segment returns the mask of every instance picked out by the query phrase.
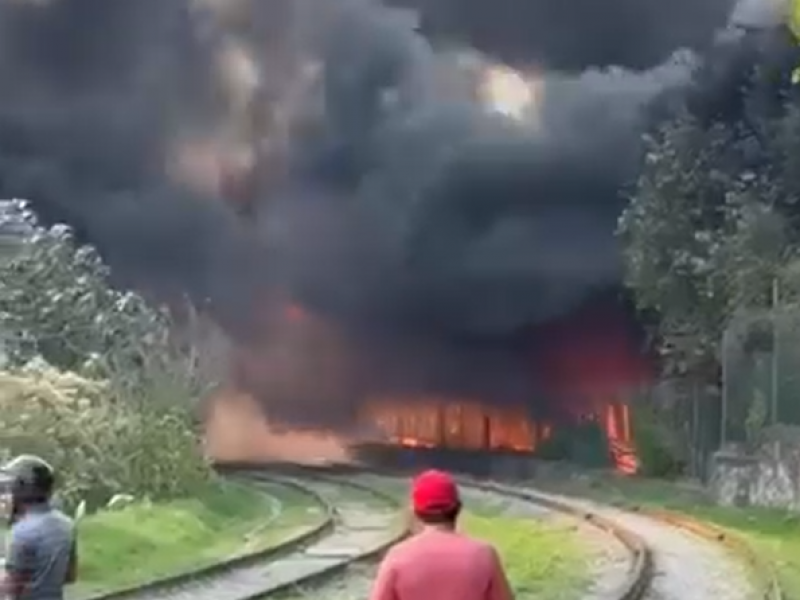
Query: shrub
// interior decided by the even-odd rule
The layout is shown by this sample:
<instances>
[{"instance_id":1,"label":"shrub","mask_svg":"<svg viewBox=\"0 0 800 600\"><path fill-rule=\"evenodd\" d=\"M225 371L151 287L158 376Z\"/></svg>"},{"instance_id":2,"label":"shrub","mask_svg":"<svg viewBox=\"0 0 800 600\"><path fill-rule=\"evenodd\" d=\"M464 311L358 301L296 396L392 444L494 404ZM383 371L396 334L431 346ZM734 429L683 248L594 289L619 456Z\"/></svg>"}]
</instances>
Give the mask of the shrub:
<instances>
[{"instance_id":1,"label":"shrub","mask_svg":"<svg viewBox=\"0 0 800 600\"><path fill-rule=\"evenodd\" d=\"M560 460L569 461L588 468L602 468L610 466L610 460L608 443L602 428L598 423L590 421L585 423L569 426L564 425L556 427L551 437L542 443L536 451L538 457L545 460Z\"/></svg>"},{"instance_id":2,"label":"shrub","mask_svg":"<svg viewBox=\"0 0 800 600\"><path fill-rule=\"evenodd\" d=\"M68 507L73 508L84 499L90 510L103 506L116 494L125 494L156 499L184 495L207 479L209 470L198 448L198 440L191 423L191 415L186 406L134 404L116 394L108 382L87 379L74 374L39 367L23 369L13 373L0 373L0 443L11 455L32 454L40 456L53 465L60 479L60 496Z\"/></svg>"},{"instance_id":3,"label":"shrub","mask_svg":"<svg viewBox=\"0 0 800 600\"><path fill-rule=\"evenodd\" d=\"M195 364L197 355L187 343L177 343L168 313L149 304L140 295L112 287L108 281L109 271L93 248L77 245L71 231L62 225L42 229L22 202L14 204L16 218L27 224L31 234L19 240L15 252L0 264L0 335L9 371L0 373L0 447L8 454L37 454L52 464L60 477L63 500L72 508L84 501L91 511L120 493L157 499L188 494L210 474L200 451L193 413L196 398L202 393Z\"/></svg>"},{"instance_id":4,"label":"shrub","mask_svg":"<svg viewBox=\"0 0 800 600\"><path fill-rule=\"evenodd\" d=\"M649 477L674 477L681 474L685 466L685 461L672 435L653 409L645 406L637 405L633 411L633 430L636 450L640 463L640 474Z\"/></svg>"}]
</instances>

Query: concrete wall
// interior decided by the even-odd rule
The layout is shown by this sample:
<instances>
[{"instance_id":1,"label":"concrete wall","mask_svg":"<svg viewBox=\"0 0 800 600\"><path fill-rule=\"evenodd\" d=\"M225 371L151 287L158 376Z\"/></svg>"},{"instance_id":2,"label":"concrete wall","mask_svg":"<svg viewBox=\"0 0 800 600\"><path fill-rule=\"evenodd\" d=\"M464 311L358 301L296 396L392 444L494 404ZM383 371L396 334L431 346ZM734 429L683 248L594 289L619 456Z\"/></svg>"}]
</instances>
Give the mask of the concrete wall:
<instances>
[{"instance_id":1,"label":"concrete wall","mask_svg":"<svg viewBox=\"0 0 800 600\"><path fill-rule=\"evenodd\" d=\"M758 506L784 508L800 511L800 442L774 441L764 445L755 453L747 454L741 448L733 447L725 448L713 456L711 487L717 502L722 505L735 506Z\"/></svg>"}]
</instances>

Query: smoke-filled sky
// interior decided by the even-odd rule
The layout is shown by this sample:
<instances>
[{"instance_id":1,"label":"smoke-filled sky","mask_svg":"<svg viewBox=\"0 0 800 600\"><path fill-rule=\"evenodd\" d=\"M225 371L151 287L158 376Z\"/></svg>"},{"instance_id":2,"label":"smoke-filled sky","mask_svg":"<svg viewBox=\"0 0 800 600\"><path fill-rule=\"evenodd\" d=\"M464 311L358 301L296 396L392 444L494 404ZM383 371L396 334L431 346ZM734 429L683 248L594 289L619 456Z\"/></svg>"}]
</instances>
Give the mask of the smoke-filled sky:
<instances>
[{"instance_id":1,"label":"smoke-filled sky","mask_svg":"<svg viewBox=\"0 0 800 600\"><path fill-rule=\"evenodd\" d=\"M688 87L697 56L678 51L685 47L707 50L729 18L732 0L583 0L425 1L422 29L448 34L447 50L437 50L397 14L367 0L272 0L268 3L245 0L0 0L0 196L28 198L43 218L68 222L99 248L120 278L213 301L221 318L238 325L260 292L275 285L313 308L377 328L436 331L455 336L506 336L565 313L596 291L620 282L620 254L612 233L622 205L620 189L635 176L640 137L652 104L663 94ZM470 94L452 48L475 39L487 51L516 62L545 83L535 116L524 124L487 111ZM232 209L242 188L256 195L257 215L248 221ZM753 1L738 12L746 22L769 14L768 0Z\"/></svg>"}]
</instances>

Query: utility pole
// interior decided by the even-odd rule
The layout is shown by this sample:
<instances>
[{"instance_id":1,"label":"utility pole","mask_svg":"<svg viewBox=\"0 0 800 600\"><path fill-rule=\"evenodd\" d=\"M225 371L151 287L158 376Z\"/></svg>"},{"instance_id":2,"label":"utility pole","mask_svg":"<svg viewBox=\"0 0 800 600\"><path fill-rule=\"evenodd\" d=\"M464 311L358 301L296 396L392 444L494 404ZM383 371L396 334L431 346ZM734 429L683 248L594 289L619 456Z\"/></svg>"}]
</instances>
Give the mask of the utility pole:
<instances>
[{"instance_id":1,"label":"utility pole","mask_svg":"<svg viewBox=\"0 0 800 600\"><path fill-rule=\"evenodd\" d=\"M779 390L780 351L779 348L779 327L778 312L780 300L780 292L779 281L776 276L772 282L772 290L771 299L772 313L771 320L773 335L773 345L771 357L771 422L774 427L778 422Z\"/></svg>"}]
</instances>

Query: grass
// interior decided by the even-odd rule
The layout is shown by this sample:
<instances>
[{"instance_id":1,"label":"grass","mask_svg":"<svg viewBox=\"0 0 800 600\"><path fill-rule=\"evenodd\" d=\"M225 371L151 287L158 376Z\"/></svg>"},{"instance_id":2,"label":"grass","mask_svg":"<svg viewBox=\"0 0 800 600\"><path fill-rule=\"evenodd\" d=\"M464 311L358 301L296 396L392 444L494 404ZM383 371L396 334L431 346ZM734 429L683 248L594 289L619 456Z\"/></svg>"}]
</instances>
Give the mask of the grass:
<instances>
[{"instance_id":1,"label":"grass","mask_svg":"<svg viewBox=\"0 0 800 600\"><path fill-rule=\"evenodd\" d=\"M573 528L555 521L515 517L478 511L467 511L462 520L462 529L475 537L491 542L500 554L510 582L518 600L570 600L581 597L589 582L586 565L589 559L585 548L581 544Z\"/></svg>"},{"instance_id":2,"label":"grass","mask_svg":"<svg viewBox=\"0 0 800 600\"><path fill-rule=\"evenodd\" d=\"M585 496L620 506L638 505L647 508L672 510L729 530L749 544L763 560L774 565L786 596L790 598L800 598L800 515L786 511L758 508L747 508L721 507L714 504L711 498L700 490L681 486L665 481L628 478L607 475L568 483L562 482L553 488L557 491ZM538 487L554 487L545 485L536 482Z\"/></svg>"},{"instance_id":3,"label":"grass","mask_svg":"<svg viewBox=\"0 0 800 600\"><path fill-rule=\"evenodd\" d=\"M72 597L119 589L205 566L230 557L273 547L320 522L324 515L311 498L297 491L277 485L253 487L231 482L215 482L194 498L153 505L143 504L133 505L119 511L101 512L83 519L78 526L79 554L79 582L71 593Z\"/></svg>"},{"instance_id":4,"label":"grass","mask_svg":"<svg viewBox=\"0 0 800 600\"><path fill-rule=\"evenodd\" d=\"M492 543L499 552L517 600L576 600L581 597L589 582L586 566L588 558L586 551L581 545L572 527L552 521L544 521L531 518L513 517L503 514L504 510L500 504L478 504L462 516L460 527L469 534ZM292 590L274 597L273 600L305 600L321 598L328 600L361 600L367 597L375 576L375 565L357 565L350 568L344 575L314 586Z\"/></svg>"},{"instance_id":5,"label":"grass","mask_svg":"<svg viewBox=\"0 0 800 600\"><path fill-rule=\"evenodd\" d=\"M589 560L589 550L583 545L572 522L556 518L544 520L524 514L513 501L490 496L471 497L468 492L465 496L466 509L458 526L468 534L492 543L499 552L517 600L576 600L582 597L590 582L590 574L586 566ZM305 600L321 598L328 600L361 600L367 597L375 574L375 567L362 565L350 568L346 574L318 585L292 590L278 596L273 600ZM396 478L367 476L358 479L392 495L404 506L408 503L409 481Z\"/></svg>"},{"instance_id":6,"label":"grass","mask_svg":"<svg viewBox=\"0 0 800 600\"><path fill-rule=\"evenodd\" d=\"M514 501L490 495L472 496L466 491L464 500L466 509L460 520L460 529L473 536L491 542L500 554L511 584L515 591L517 600L569 600L580 597L590 582L590 574L586 566L589 561L589 551L581 542L573 523L567 519L555 518L542 519L530 516L518 516ZM393 495L404 504L408 502L408 481L380 478L380 488Z\"/></svg>"}]
</instances>

